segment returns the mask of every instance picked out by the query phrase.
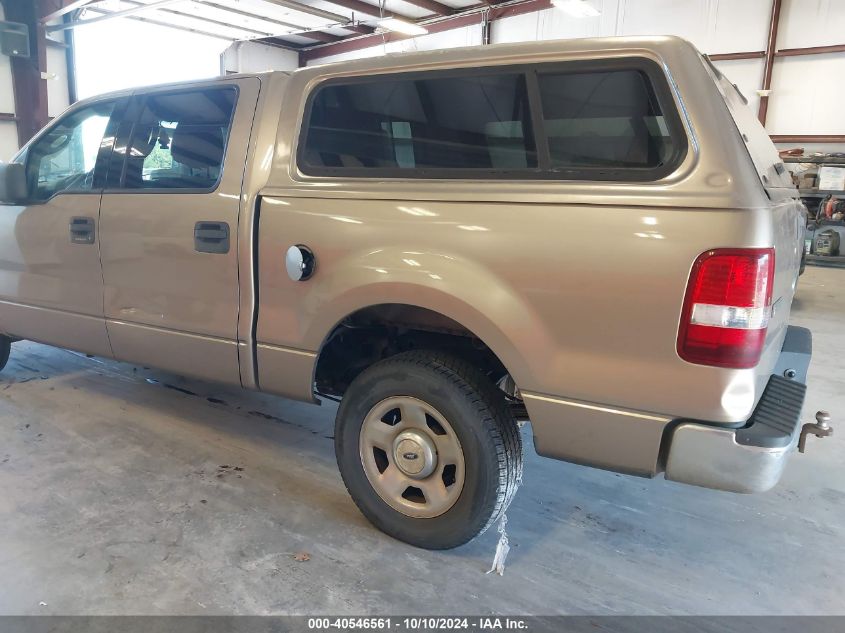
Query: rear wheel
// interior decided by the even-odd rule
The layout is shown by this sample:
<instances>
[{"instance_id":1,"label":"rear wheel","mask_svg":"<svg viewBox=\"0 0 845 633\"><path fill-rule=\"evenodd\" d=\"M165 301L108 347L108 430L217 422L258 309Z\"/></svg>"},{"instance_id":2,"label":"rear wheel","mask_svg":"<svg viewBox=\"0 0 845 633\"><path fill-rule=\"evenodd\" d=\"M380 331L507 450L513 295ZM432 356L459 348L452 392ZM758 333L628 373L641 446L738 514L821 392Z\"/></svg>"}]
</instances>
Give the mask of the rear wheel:
<instances>
[{"instance_id":1,"label":"rear wheel","mask_svg":"<svg viewBox=\"0 0 845 633\"><path fill-rule=\"evenodd\" d=\"M363 513L377 528L400 540L428 549L445 549L462 545L483 532L505 512L522 476L522 446L518 428L503 395L487 377L461 359L438 352L408 352L379 362L356 377L344 396L336 420L336 454L341 473L352 498Z\"/></svg>"}]
</instances>

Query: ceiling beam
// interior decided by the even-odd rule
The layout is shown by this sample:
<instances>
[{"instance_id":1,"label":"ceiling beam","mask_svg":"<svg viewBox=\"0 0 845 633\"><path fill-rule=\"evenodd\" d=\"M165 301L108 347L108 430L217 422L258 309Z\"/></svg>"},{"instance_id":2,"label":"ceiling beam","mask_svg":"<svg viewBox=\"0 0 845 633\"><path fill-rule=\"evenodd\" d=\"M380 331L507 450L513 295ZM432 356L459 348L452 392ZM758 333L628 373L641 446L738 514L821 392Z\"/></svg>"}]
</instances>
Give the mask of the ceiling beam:
<instances>
[{"instance_id":1,"label":"ceiling beam","mask_svg":"<svg viewBox=\"0 0 845 633\"><path fill-rule=\"evenodd\" d=\"M260 21L273 24L287 28L300 29L307 28L302 25L287 22L261 15L228 6L205 0L202 0L202 4L206 6L245 17L259 19Z\"/></svg>"},{"instance_id":2,"label":"ceiling beam","mask_svg":"<svg viewBox=\"0 0 845 633\"><path fill-rule=\"evenodd\" d=\"M129 8L118 11L108 12L98 17L71 21L56 25L52 25L47 27L48 32L62 31L84 25L96 23L122 17L128 17L148 10L161 9L169 5L185 1L183 0L158 0L160 1L147 4L140 2L132 2L133 6Z\"/></svg>"},{"instance_id":3,"label":"ceiling beam","mask_svg":"<svg viewBox=\"0 0 845 633\"><path fill-rule=\"evenodd\" d=\"M404 1L417 7L429 11L434 14L444 16L449 15L453 15L460 10L448 6L434 0L404 0Z\"/></svg>"},{"instance_id":4,"label":"ceiling beam","mask_svg":"<svg viewBox=\"0 0 845 633\"><path fill-rule=\"evenodd\" d=\"M258 30L254 28L239 25L189 13L183 10L167 8L166 5L159 9L163 13L165 13L191 19L199 20L206 23L250 33L260 36L271 36L274 34L265 30ZM154 4L145 4L136 0L122 0L134 5L139 9L145 6L153 8ZM200 4L207 5L201 0L197 0ZM174 2L183 2L186 0L174 0ZM290 25L288 28L297 28Z\"/></svg>"},{"instance_id":5,"label":"ceiling beam","mask_svg":"<svg viewBox=\"0 0 845 633\"><path fill-rule=\"evenodd\" d=\"M321 32L317 29L310 29L301 25L283 22L270 18L265 18L261 15L246 12L203 0L197 0L203 5L269 22L300 32L284 33L268 33L267 30L259 31L254 28L235 24L187 13L181 10L166 8L162 8L161 12L200 20L212 24L226 28L230 28L256 34L265 38L282 38L286 35L299 35L323 43L332 43L344 39L344 37ZM123 0L139 7L152 5L145 5L137 0ZM333 24L329 26L340 26Z\"/></svg>"},{"instance_id":6,"label":"ceiling beam","mask_svg":"<svg viewBox=\"0 0 845 633\"><path fill-rule=\"evenodd\" d=\"M770 135L771 140L776 143L845 143L845 135Z\"/></svg>"},{"instance_id":7,"label":"ceiling beam","mask_svg":"<svg viewBox=\"0 0 845 633\"><path fill-rule=\"evenodd\" d=\"M832 45L782 49L778 50L774 55L776 57L783 57L820 54L845 52L845 45L840 44L838 45Z\"/></svg>"},{"instance_id":8,"label":"ceiling beam","mask_svg":"<svg viewBox=\"0 0 845 633\"><path fill-rule=\"evenodd\" d=\"M296 52L300 52L305 46L286 41L274 37L272 38L265 38L257 40L252 40L251 42L257 43L268 46Z\"/></svg>"},{"instance_id":9,"label":"ceiling beam","mask_svg":"<svg viewBox=\"0 0 845 633\"><path fill-rule=\"evenodd\" d=\"M223 40L231 42L238 41L238 37L228 36L191 27L178 25L137 15L130 15L126 19L169 28L180 31L193 33ZM91 11L106 14L107 12L99 8L92 8ZM239 28L233 26L229 28Z\"/></svg>"},{"instance_id":10,"label":"ceiling beam","mask_svg":"<svg viewBox=\"0 0 845 633\"><path fill-rule=\"evenodd\" d=\"M287 34L310 39L324 43L333 43L345 39L345 37L332 34L321 31L315 31L309 31L300 33L284 34L277 36L279 38L284 38Z\"/></svg>"},{"instance_id":11,"label":"ceiling beam","mask_svg":"<svg viewBox=\"0 0 845 633\"><path fill-rule=\"evenodd\" d=\"M773 56L777 58L795 56L837 53L845 52L845 44L839 44L835 45L829 45L780 49L775 52ZM711 61L755 59L766 57L766 51L749 51L747 52L723 53L707 55Z\"/></svg>"},{"instance_id":12,"label":"ceiling beam","mask_svg":"<svg viewBox=\"0 0 845 633\"><path fill-rule=\"evenodd\" d=\"M523 0L525 1L502 5L475 7L451 16L431 22L422 21L417 23L426 28L429 34L438 33L468 26L483 24L483 13L487 12L489 21L494 21L509 17L537 12L551 8L551 0ZM396 42L414 37L394 32L349 38L336 43L316 46L300 52L302 63L330 56L364 49L387 42Z\"/></svg>"},{"instance_id":13,"label":"ceiling beam","mask_svg":"<svg viewBox=\"0 0 845 633\"><path fill-rule=\"evenodd\" d=\"M364 35L371 34L375 32L375 27L367 25L361 24L354 25L343 25L342 27L343 29L351 31L355 33Z\"/></svg>"},{"instance_id":14,"label":"ceiling beam","mask_svg":"<svg viewBox=\"0 0 845 633\"><path fill-rule=\"evenodd\" d=\"M379 6L370 4L361 0L324 0L327 2L350 10L354 12L379 18L388 18L392 17L407 20L414 20L409 16L400 14L387 10L381 10Z\"/></svg>"},{"instance_id":15,"label":"ceiling beam","mask_svg":"<svg viewBox=\"0 0 845 633\"><path fill-rule=\"evenodd\" d=\"M374 33L375 28L367 25L337 24L312 29L304 28L290 32L278 34L270 37L257 39L252 41L263 43L268 43L272 45L287 47L296 50L306 49L313 45L294 42L284 39L290 36L295 36L307 38L323 43L334 43L348 39L353 36L333 35L322 30L328 28L340 28L362 34L366 35Z\"/></svg>"},{"instance_id":16,"label":"ceiling beam","mask_svg":"<svg viewBox=\"0 0 845 633\"><path fill-rule=\"evenodd\" d=\"M41 24L46 23L62 17L67 14L89 5L99 0L59 0L60 7L40 18Z\"/></svg>"},{"instance_id":17,"label":"ceiling beam","mask_svg":"<svg viewBox=\"0 0 845 633\"><path fill-rule=\"evenodd\" d=\"M735 60L756 59L765 57L765 51L750 51L746 52L711 54L706 56L712 61L726 61Z\"/></svg>"},{"instance_id":18,"label":"ceiling beam","mask_svg":"<svg viewBox=\"0 0 845 633\"><path fill-rule=\"evenodd\" d=\"M350 16L343 15L327 11L291 0L264 0L275 5L323 18L333 22L345 23L351 21Z\"/></svg>"}]
</instances>

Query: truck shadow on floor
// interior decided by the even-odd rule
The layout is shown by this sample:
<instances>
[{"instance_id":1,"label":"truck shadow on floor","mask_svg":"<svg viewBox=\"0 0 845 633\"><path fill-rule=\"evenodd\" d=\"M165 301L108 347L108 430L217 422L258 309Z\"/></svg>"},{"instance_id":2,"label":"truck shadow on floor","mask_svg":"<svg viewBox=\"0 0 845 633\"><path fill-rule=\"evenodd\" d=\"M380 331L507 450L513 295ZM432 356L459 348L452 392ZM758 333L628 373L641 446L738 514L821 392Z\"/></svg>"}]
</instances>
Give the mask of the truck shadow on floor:
<instances>
[{"instance_id":1,"label":"truck shadow on floor","mask_svg":"<svg viewBox=\"0 0 845 633\"><path fill-rule=\"evenodd\" d=\"M8 371L11 384L43 379L48 382L28 385L27 390L52 388L76 390L105 410L117 410L125 419L114 422L123 441L144 444L152 431L158 439L173 430L175 444L187 434L197 437L197 451L215 454L216 464L186 460L184 468L196 482L198 496L205 499L215 484L267 499L269 489L282 491L283 504L293 504L321 516L320 520L346 523L356 533L363 528L380 548L408 547L382 535L363 518L344 490L334 461L333 426L336 404L328 401L321 407L225 385L180 377L170 373L28 343L17 344ZM601 497L589 499L580 494L565 494L549 499L547 481L574 479L572 485L615 496L607 489L627 486L611 473L590 472L538 458L531 447L530 427L523 429L527 467L526 485L517 493L507 527L512 547L509 562L514 565L533 551L570 530L611 544L633 530L630 522L607 516ZM498 535L494 524L482 538L457 549L436 555L486 565L491 559ZM321 478L309 477L301 471L303 458L321 468ZM246 445L250 449L244 462L244 452L237 449ZM597 487L588 483L596 478L603 483Z\"/></svg>"}]
</instances>

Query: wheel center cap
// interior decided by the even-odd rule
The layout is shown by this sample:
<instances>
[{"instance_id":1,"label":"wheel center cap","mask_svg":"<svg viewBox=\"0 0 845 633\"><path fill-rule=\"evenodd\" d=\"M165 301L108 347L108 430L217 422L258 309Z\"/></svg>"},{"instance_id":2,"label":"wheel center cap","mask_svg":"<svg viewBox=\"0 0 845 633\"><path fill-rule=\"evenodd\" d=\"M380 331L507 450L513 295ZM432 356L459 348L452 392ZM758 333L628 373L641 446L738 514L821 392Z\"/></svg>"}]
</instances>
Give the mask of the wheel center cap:
<instances>
[{"instance_id":1,"label":"wheel center cap","mask_svg":"<svg viewBox=\"0 0 845 633\"><path fill-rule=\"evenodd\" d=\"M435 448L432 441L423 433L416 431L404 431L397 436L393 445L393 456L395 465L407 476L419 479L429 476L434 471L437 462Z\"/></svg>"}]
</instances>

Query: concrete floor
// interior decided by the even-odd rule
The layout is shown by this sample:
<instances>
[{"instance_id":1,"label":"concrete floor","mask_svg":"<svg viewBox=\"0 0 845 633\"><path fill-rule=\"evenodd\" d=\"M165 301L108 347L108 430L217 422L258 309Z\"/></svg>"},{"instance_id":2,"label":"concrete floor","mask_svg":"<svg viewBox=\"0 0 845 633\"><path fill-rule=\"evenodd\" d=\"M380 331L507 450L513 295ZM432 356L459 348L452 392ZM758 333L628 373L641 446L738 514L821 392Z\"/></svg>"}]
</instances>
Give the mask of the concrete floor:
<instances>
[{"instance_id":1,"label":"concrete floor","mask_svg":"<svg viewBox=\"0 0 845 633\"><path fill-rule=\"evenodd\" d=\"M486 575L497 542L494 531L456 551L436 553L410 548L383 535L366 522L347 496L335 466L331 435L335 407L314 407L24 342L13 345L12 359L0 378L0 614L430 614L845 614L841 573L845 566L845 464L839 436L820 442L811 437L809 454L794 456L780 485L769 494L741 496L618 475L539 458L528 449L525 482L508 514L512 549L504 576ZM841 423L845 409L845 271L809 267L800 284L792 321L815 331L815 352L805 416L824 406ZM297 551L311 554L307 563L294 560Z\"/></svg>"}]
</instances>

